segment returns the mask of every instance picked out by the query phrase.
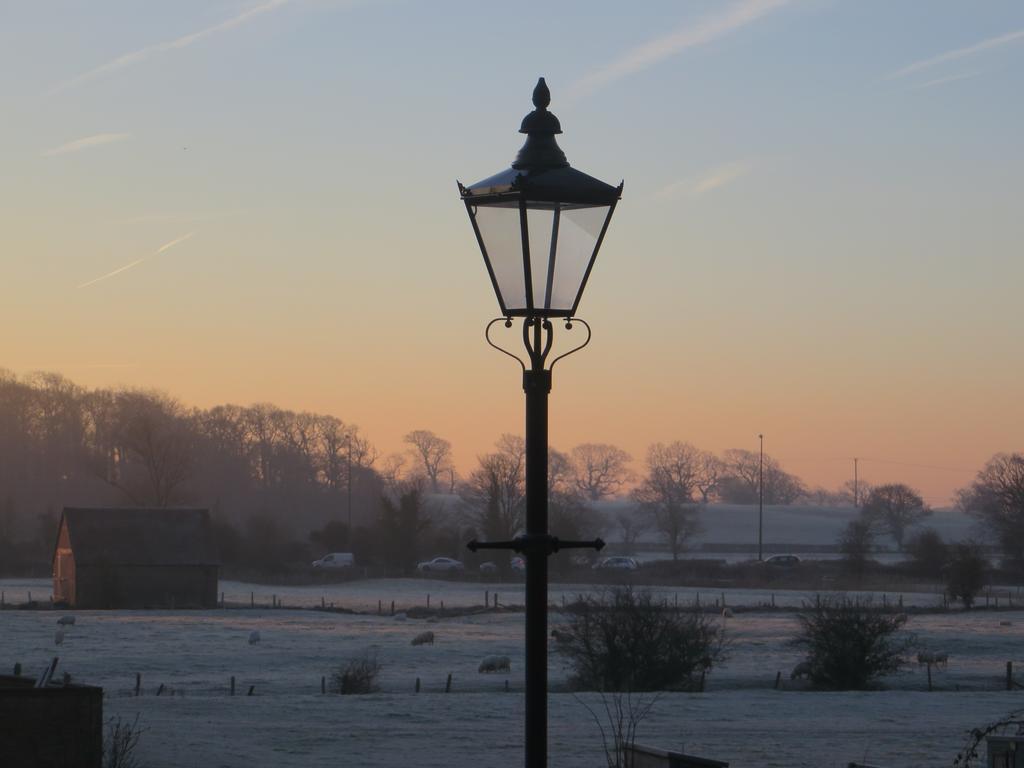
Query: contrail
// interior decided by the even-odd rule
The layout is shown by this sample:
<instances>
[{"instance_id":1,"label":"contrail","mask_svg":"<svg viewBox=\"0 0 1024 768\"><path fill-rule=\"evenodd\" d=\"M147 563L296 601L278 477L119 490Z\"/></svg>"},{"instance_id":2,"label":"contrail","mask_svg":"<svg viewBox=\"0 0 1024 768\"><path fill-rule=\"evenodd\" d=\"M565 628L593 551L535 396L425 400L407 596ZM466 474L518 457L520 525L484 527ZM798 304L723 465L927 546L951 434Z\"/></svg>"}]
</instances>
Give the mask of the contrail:
<instances>
[{"instance_id":1,"label":"contrail","mask_svg":"<svg viewBox=\"0 0 1024 768\"><path fill-rule=\"evenodd\" d=\"M1002 35L984 40L972 45L949 51L927 59L914 62L886 76L886 80L899 78L946 62L956 60L1024 39L1024 29L1019 29Z\"/></svg>"},{"instance_id":2,"label":"contrail","mask_svg":"<svg viewBox=\"0 0 1024 768\"><path fill-rule=\"evenodd\" d=\"M233 17L195 32L167 41L155 44L127 53L57 85L48 91L46 95L51 95L106 74L145 60L155 55L177 49L185 48L209 36L238 27L255 17L274 10L286 4L290 0L270 0L262 4L244 11Z\"/></svg>"},{"instance_id":3,"label":"contrail","mask_svg":"<svg viewBox=\"0 0 1024 768\"><path fill-rule=\"evenodd\" d=\"M117 275L139 265L150 258L150 256L145 256L118 268L110 272L81 284L77 286L77 289L82 289L100 282ZM195 233L188 233L159 247L151 256L156 256L168 250L178 244L192 237Z\"/></svg>"}]
</instances>

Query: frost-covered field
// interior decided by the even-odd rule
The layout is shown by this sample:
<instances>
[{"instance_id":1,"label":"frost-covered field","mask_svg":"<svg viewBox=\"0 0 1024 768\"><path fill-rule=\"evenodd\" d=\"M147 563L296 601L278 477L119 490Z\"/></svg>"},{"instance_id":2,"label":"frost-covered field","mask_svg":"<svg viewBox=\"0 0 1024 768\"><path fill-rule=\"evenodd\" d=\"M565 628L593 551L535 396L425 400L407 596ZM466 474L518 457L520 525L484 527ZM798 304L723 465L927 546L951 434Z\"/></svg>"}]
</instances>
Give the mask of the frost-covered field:
<instances>
[{"instance_id":1,"label":"frost-covered field","mask_svg":"<svg viewBox=\"0 0 1024 768\"><path fill-rule=\"evenodd\" d=\"M426 606L429 594L431 607L464 608L483 605L487 595L492 601L496 593L501 605L524 605L524 585L523 581L482 583L473 581L410 578L406 579L375 579L307 586L268 586L221 580L220 589L228 606L270 607L275 600L289 607L314 607L323 604L360 611L377 611L379 604L389 613L392 600L398 610ZM725 599L727 605L751 607L767 605L774 599L775 605L797 607L823 593L808 590L726 589L644 586L660 599L688 606L698 601L704 606ZM30 593L33 600L47 602L52 592L52 581L44 579L0 579L0 587L8 603L26 602ZM942 594L937 592L893 592L847 593L873 598L880 603L886 601L894 604L902 598L904 606L933 607L942 606ZM600 589L591 584L555 584L548 590L553 606ZM1024 607L1024 594L1019 600Z\"/></svg>"},{"instance_id":2,"label":"frost-covered field","mask_svg":"<svg viewBox=\"0 0 1024 768\"><path fill-rule=\"evenodd\" d=\"M495 613L431 621L289 609L233 608L209 611L79 611L60 648L54 646L57 612L8 610L0 614L0 665L22 662L27 673L36 674L54 654L61 657L61 670L106 689L105 714L139 718L146 730L139 747L145 766L398 766L505 766L521 764L523 614ZM796 627L792 614L744 612L725 620L731 641L729 660L709 678L707 694L664 694L640 732L641 741L729 760L733 766L844 766L851 759L901 767L949 765L967 730L1024 703L1024 693L1000 692L1006 660L1020 660L1024 612L913 615L908 626L927 647L950 653L949 668L934 673L939 692L927 694L924 671L914 667L885 681L890 690L865 693L815 693L772 689L776 671L787 673L799 657L786 643ZM567 768L603 766L597 729L577 697L558 691L550 697L552 764ZM333 587L335 603L376 608L377 599L395 599L399 607L425 603L425 589L448 605L481 603L484 585L414 580L390 583L367 582ZM381 693L362 697L320 696L320 678L346 659L370 649L382 664ZM481 657L494 653L512 658L511 675L481 675L476 672ZM321 588L272 588L286 602L319 603ZM410 638L427 627L437 634L435 646L411 647ZM557 691L567 676L556 654L551 655L551 681ZM230 601L234 590L248 597L249 585L223 585ZM142 674L143 696L131 696L136 672ZM43 593L45 582L19 582L23 588ZM234 675L239 696L228 697L229 678ZM453 674L452 694L443 694L447 674ZM260 631L261 643L247 643L252 630ZM175 695L153 695L160 683ZM415 678L421 678L422 693L414 694ZM777 601L800 601L778 593ZM0 584L10 595L15 584ZM242 695L255 685L255 696Z\"/></svg>"}]
</instances>

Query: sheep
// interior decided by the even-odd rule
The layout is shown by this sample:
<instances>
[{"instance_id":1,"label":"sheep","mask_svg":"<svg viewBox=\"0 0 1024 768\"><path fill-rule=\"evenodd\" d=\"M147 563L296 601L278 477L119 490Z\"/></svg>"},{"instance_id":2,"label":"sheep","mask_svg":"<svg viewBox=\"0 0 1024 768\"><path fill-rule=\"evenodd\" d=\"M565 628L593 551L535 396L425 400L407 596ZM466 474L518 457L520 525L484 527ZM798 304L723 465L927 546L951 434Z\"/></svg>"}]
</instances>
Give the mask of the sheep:
<instances>
[{"instance_id":1,"label":"sheep","mask_svg":"<svg viewBox=\"0 0 1024 768\"><path fill-rule=\"evenodd\" d=\"M809 677L811 673L811 665L809 661L804 661L797 664L793 669L790 676L791 681L804 677Z\"/></svg>"},{"instance_id":2,"label":"sheep","mask_svg":"<svg viewBox=\"0 0 1024 768\"><path fill-rule=\"evenodd\" d=\"M573 636L571 632L561 630L557 629L552 629L550 634L557 644L562 645L568 644L572 642Z\"/></svg>"},{"instance_id":3,"label":"sheep","mask_svg":"<svg viewBox=\"0 0 1024 768\"><path fill-rule=\"evenodd\" d=\"M412 638L411 645L416 646L428 644L430 645L434 645L435 636L432 631L425 631Z\"/></svg>"},{"instance_id":4,"label":"sheep","mask_svg":"<svg viewBox=\"0 0 1024 768\"><path fill-rule=\"evenodd\" d=\"M733 618L734 614L731 608L727 607L724 607L721 614L723 619Z\"/></svg>"},{"instance_id":5,"label":"sheep","mask_svg":"<svg viewBox=\"0 0 1024 768\"><path fill-rule=\"evenodd\" d=\"M76 616L64 616L57 620L57 624L63 626L75 625L76 621Z\"/></svg>"},{"instance_id":6,"label":"sheep","mask_svg":"<svg viewBox=\"0 0 1024 768\"><path fill-rule=\"evenodd\" d=\"M478 673L510 672L510 658L506 656L487 656L481 662L478 669Z\"/></svg>"},{"instance_id":7,"label":"sheep","mask_svg":"<svg viewBox=\"0 0 1024 768\"><path fill-rule=\"evenodd\" d=\"M394 614L393 618L397 621L406 621L408 617L406 612L400 612L395 614Z\"/></svg>"},{"instance_id":8,"label":"sheep","mask_svg":"<svg viewBox=\"0 0 1024 768\"><path fill-rule=\"evenodd\" d=\"M62 645L64 638L64 629L57 629L55 635L54 639L55 645Z\"/></svg>"},{"instance_id":9,"label":"sheep","mask_svg":"<svg viewBox=\"0 0 1024 768\"><path fill-rule=\"evenodd\" d=\"M259 630L253 630L250 634L248 638L248 644L252 645L260 642L261 639Z\"/></svg>"}]
</instances>

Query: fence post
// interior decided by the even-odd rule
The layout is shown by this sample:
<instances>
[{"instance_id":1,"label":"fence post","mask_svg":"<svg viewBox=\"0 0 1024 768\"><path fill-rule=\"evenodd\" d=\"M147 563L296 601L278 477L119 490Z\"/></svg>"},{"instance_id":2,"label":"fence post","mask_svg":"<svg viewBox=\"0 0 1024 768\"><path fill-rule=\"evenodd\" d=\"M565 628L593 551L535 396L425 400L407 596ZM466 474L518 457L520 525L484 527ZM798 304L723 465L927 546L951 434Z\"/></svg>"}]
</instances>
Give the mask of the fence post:
<instances>
[{"instance_id":1,"label":"fence post","mask_svg":"<svg viewBox=\"0 0 1024 768\"><path fill-rule=\"evenodd\" d=\"M395 614L395 602L393 599L391 602L391 615L394 616Z\"/></svg>"},{"instance_id":2,"label":"fence post","mask_svg":"<svg viewBox=\"0 0 1024 768\"><path fill-rule=\"evenodd\" d=\"M430 605L430 594L428 593L426 597L426 606L429 611Z\"/></svg>"},{"instance_id":3,"label":"fence post","mask_svg":"<svg viewBox=\"0 0 1024 768\"><path fill-rule=\"evenodd\" d=\"M452 673L448 673L447 678L445 689L445 694L450 693L452 681Z\"/></svg>"},{"instance_id":4,"label":"fence post","mask_svg":"<svg viewBox=\"0 0 1024 768\"><path fill-rule=\"evenodd\" d=\"M1010 691L1013 690L1013 661L1006 661L1006 690Z\"/></svg>"},{"instance_id":5,"label":"fence post","mask_svg":"<svg viewBox=\"0 0 1024 768\"><path fill-rule=\"evenodd\" d=\"M776 676L774 688L778 690L781 684L781 681L782 675L781 671L778 671Z\"/></svg>"},{"instance_id":6,"label":"fence post","mask_svg":"<svg viewBox=\"0 0 1024 768\"><path fill-rule=\"evenodd\" d=\"M326 677L322 675L321 680L321 695L326 694Z\"/></svg>"},{"instance_id":7,"label":"fence post","mask_svg":"<svg viewBox=\"0 0 1024 768\"><path fill-rule=\"evenodd\" d=\"M421 679L417 676L415 683L415 693L419 693L421 688Z\"/></svg>"},{"instance_id":8,"label":"fence post","mask_svg":"<svg viewBox=\"0 0 1024 768\"><path fill-rule=\"evenodd\" d=\"M247 696L252 696L254 692L255 686L256 685L250 685L249 690L248 688Z\"/></svg>"},{"instance_id":9,"label":"fence post","mask_svg":"<svg viewBox=\"0 0 1024 768\"><path fill-rule=\"evenodd\" d=\"M135 696L139 696L141 689L141 673L136 673L136 679L134 693Z\"/></svg>"},{"instance_id":10,"label":"fence post","mask_svg":"<svg viewBox=\"0 0 1024 768\"><path fill-rule=\"evenodd\" d=\"M230 678L230 695L233 696L235 695L235 691L236 683L235 676L232 675Z\"/></svg>"},{"instance_id":11,"label":"fence post","mask_svg":"<svg viewBox=\"0 0 1024 768\"><path fill-rule=\"evenodd\" d=\"M253 608L254 606L254 593L255 592L251 591L250 596L250 607Z\"/></svg>"}]
</instances>

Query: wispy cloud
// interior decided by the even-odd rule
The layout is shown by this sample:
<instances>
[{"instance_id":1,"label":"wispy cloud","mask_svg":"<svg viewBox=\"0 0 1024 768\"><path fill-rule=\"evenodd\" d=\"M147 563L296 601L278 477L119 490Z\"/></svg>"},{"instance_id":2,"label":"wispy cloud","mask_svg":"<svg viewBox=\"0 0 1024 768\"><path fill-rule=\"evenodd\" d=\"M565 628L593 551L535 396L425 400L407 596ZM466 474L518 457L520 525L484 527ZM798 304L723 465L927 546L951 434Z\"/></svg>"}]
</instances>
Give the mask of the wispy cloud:
<instances>
[{"instance_id":1,"label":"wispy cloud","mask_svg":"<svg viewBox=\"0 0 1024 768\"><path fill-rule=\"evenodd\" d=\"M948 51L933 57L912 63L886 76L886 79L897 79L932 67L939 64L960 59L995 48L1015 42L1024 40L1024 28L1007 34L990 38L969 46Z\"/></svg>"},{"instance_id":2,"label":"wispy cloud","mask_svg":"<svg viewBox=\"0 0 1024 768\"><path fill-rule=\"evenodd\" d=\"M653 39L634 48L607 64L589 73L571 86L568 94L571 99L582 97L611 82L641 71L665 59L692 48L708 44L757 20L774 10L789 4L791 0L742 0L719 13L705 17L694 24L688 24L667 35Z\"/></svg>"},{"instance_id":3,"label":"wispy cloud","mask_svg":"<svg viewBox=\"0 0 1024 768\"><path fill-rule=\"evenodd\" d=\"M688 177L668 185L660 190L657 196L663 198L684 194L694 198L700 197L709 192L725 187L750 172L751 168L749 164L741 162L733 162L712 169L698 176Z\"/></svg>"},{"instance_id":4,"label":"wispy cloud","mask_svg":"<svg viewBox=\"0 0 1024 768\"><path fill-rule=\"evenodd\" d=\"M75 140L45 151L41 153L41 157L49 157L76 152L86 149L111 143L122 141L131 137L130 133L102 133Z\"/></svg>"},{"instance_id":5,"label":"wispy cloud","mask_svg":"<svg viewBox=\"0 0 1024 768\"><path fill-rule=\"evenodd\" d=\"M981 72L971 72L967 73L962 73L934 79L912 86L913 89L923 89L960 81L975 77L981 74Z\"/></svg>"},{"instance_id":6,"label":"wispy cloud","mask_svg":"<svg viewBox=\"0 0 1024 768\"><path fill-rule=\"evenodd\" d=\"M162 53L187 47L210 36L238 27L258 16L274 10L290 2L290 0L270 0L235 16L211 26L183 36L142 48L120 56L57 85L48 92L48 96L57 93L110 73L140 62Z\"/></svg>"},{"instance_id":7,"label":"wispy cloud","mask_svg":"<svg viewBox=\"0 0 1024 768\"><path fill-rule=\"evenodd\" d=\"M93 285L113 277L137 266L148 260L148 259L161 254L193 236L195 233L188 233L169 242L159 247L154 253L135 260L116 269L110 272L88 281L77 286L79 290Z\"/></svg>"}]
</instances>

